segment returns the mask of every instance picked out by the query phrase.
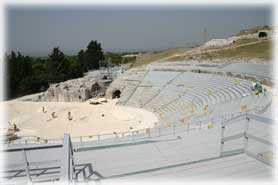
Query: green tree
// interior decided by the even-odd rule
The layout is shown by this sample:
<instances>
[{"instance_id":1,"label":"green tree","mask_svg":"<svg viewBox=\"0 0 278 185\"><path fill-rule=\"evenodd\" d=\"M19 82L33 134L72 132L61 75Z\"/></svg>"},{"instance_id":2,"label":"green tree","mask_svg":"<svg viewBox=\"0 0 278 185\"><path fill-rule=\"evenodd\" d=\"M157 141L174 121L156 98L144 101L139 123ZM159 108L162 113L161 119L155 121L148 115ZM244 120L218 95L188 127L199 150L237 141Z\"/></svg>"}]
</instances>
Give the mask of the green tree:
<instances>
[{"instance_id":1,"label":"green tree","mask_svg":"<svg viewBox=\"0 0 278 185\"><path fill-rule=\"evenodd\" d=\"M112 53L108 52L105 54L105 58L106 62L108 60L110 60L112 65L115 66L117 66L121 64L122 62L122 58L121 54L116 53Z\"/></svg>"},{"instance_id":2,"label":"green tree","mask_svg":"<svg viewBox=\"0 0 278 185\"><path fill-rule=\"evenodd\" d=\"M61 52L57 46L56 48L54 48L52 52L49 56L49 59L47 65L47 69L49 76L48 80L49 79L52 82L60 82L65 80L68 79L69 63L64 54L62 51Z\"/></svg>"},{"instance_id":3,"label":"green tree","mask_svg":"<svg viewBox=\"0 0 278 185\"><path fill-rule=\"evenodd\" d=\"M87 47L86 54L86 60L87 67L89 70L92 69L99 69L99 61L103 60L104 58L103 52L101 46L101 44L96 41L92 40Z\"/></svg>"},{"instance_id":4,"label":"green tree","mask_svg":"<svg viewBox=\"0 0 278 185\"><path fill-rule=\"evenodd\" d=\"M7 74L8 72L7 79L7 92L8 98L11 97L15 96L18 94L20 94L20 84L23 79L31 75L32 75L32 61L30 57L21 55L21 54L19 51L16 55L16 53L12 51L10 55L6 55L5 62L6 60Z\"/></svg>"},{"instance_id":5,"label":"green tree","mask_svg":"<svg viewBox=\"0 0 278 185\"><path fill-rule=\"evenodd\" d=\"M70 78L78 78L83 76L83 72L84 72L81 65L79 64L77 60L73 60L75 61L71 61L70 63L68 76L69 74Z\"/></svg>"},{"instance_id":6,"label":"green tree","mask_svg":"<svg viewBox=\"0 0 278 185\"><path fill-rule=\"evenodd\" d=\"M77 60L80 65L83 72L87 72L88 71L88 67L86 61L86 52L85 54L84 50L81 49L79 52L77 57L79 58Z\"/></svg>"}]
</instances>

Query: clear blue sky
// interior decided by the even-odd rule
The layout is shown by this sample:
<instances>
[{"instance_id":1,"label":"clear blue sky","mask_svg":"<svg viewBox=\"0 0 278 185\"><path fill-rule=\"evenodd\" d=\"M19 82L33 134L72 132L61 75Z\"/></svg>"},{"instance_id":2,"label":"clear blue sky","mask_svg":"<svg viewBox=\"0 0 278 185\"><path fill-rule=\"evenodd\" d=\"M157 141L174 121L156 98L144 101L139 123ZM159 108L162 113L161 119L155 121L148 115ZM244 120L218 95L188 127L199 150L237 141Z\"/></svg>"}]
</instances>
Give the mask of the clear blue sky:
<instances>
[{"instance_id":1,"label":"clear blue sky","mask_svg":"<svg viewBox=\"0 0 278 185\"><path fill-rule=\"evenodd\" d=\"M19 51L24 54L34 56L46 56L50 53L52 48L58 46L67 54L75 54L81 49L85 49L90 40L98 40L105 51L123 51L146 50L158 50L176 47L183 47L194 44L203 42L204 36L204 28L206 28L208 39L213 38L223 38L229 36L238 32L242 29L259 25L272 25L272 13L270 7L262 6L239 6L225 7L221 6L215 7L190 6L186 6L170 7L169 8L156 6L152 7L110 7L106 6L98 7L84 7L80 6L74 7L56 7L52 6L38 7L34 6L30 7L16 7L10 6L6 8L6 42L7 50Z\"/></svg>"}]
</instances>

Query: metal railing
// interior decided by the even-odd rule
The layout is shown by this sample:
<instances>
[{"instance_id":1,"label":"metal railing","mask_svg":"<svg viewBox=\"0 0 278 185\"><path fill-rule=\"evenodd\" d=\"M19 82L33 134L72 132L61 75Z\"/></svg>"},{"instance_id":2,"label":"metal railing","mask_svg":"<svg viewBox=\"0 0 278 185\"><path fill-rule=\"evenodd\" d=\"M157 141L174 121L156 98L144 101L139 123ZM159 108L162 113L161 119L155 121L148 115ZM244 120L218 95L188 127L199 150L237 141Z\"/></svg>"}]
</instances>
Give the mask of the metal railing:
<instances>
[{"instance_id":1,"label":"metal railing","mask_svg":"<svg viewBox=\"0 0 278 185\"><path fill-rule=\"evenodd\" d=\"M206 116L200 116L201 119L194 117L195 121L190 121L183 123L179 123L179 120L173 120L170 116L165 116L164 120L160 124L165 126L159 126L152 128L148 128L136 130L132 130L123 132L116 132L104 134L98 134L83 136L75 136L71 137L72 143L80 143L91 142L98 145L108 143L118 143L123 142L134 141L140 139L146 139L152 137L158 137L178 133L204 129L208 129L208 123L216 124L221 122L224 120L228 120L233 119L238 116L243 114L252 112L252 111L256 112L257 107L253 107L255 108L245 111L241 111L230 114L226 114L216 117L210 119ZM43 138L36 136L23 136L19 139L7 142L6 144L11 145L21 145L40 144L49 143L54 144L58 144L63 142L63 138L53 138L49 139ZM262 107L269 107L270 102L266 102Z\"/></svg>"},{"instance_id":2,"label":"metal railing","mask_svg":"<svg viewBox=\"0 0 278 185\"><path fill-rule=\"evenodd\" d=\"M65 134L62 144L53 144L30 146L18 147L14 147L6 148L0 152L6 153L10 153L17 152L22 153L23 161L19 161L20 163L13 164L9 164L5 170L0 172L3 174L4 180L8 182L12 182L12 179L24 177L24 176L28 178L25 180L29 183L44 181L55 181L59 180L63 182L72 182L76 179L75 174L76 174L73 156L73 149L71 141L69 134ZM31 161L34 160L30 158L30 153L29 156L30 160L28 160L27 155L29 151L48 150L54 148L61 148L63 155L58 158L60 159L49 161ZM89 166L86 163L85 166ZM76 166L82 166L81 164ZM49 174L53 174L50 177Z\"/></svg>"},{"instance_id":3,"label":"metal railing","mask_svg":"<svg viewBox=\"0 0 278 185\"><path fill-rule=\"evenodd\" d=\"M241 114L238 114L230 118L221 120L221 143L220 150L218 158L240 154L245 154L270 166L273 166L273 161L266 159L262 156L249 150L248 147L250 144L250 140L254 140L260 144L269 146L273 147L274 146L273 142L259 136L250 132L250 127L252 123L257 124L274 125L275 121L264 117L252 114L246 112ZM23 151L23 155L25 160L24 165L25 176L27 176L28 180L32 182L32 176L36 176L41 173L33 173L34 169L31 169L27 158L26 151L31 150L37 150L53 148L62 147L63 152L63 156L61 156L61 161L60 166L54 167L60 170L60 174L57 178L61 181L74 182L77 174L82 172L77 170L76 169L76 165L74 163L73 149L72 142L70 137L67 133L63 139L62 144L52 144L33 146L17 147L13 147L5 150L5 152L18 152ZM152 129L143 129L135 131L124 132L118 133L113 133L114 138L110 139L110 134L102 135L104 137L108 137L104 141L109 141L118 143L120 141L135 141L139 139L143 139L163 136L168 135L175 135L193 130L197 130L202 129L202 122L197 122L193 125L188 124L178 125L172 125L163 129L159 127ZM243 145L237 145L237 149L228 150L224 151L224 145L228 143L237 139L244 140ZM238 133L227 136L224 134L228 132L229 127L232 127L235 123L239 123L239 125L242 125L241 121L245 121L244 128L240 128ZM82 139L77 142L86 142L83 136L80 138L76 137L71 139ZM97 135L96 142L100 142L102 138L98 138L99 135ZM89 138L88 142L94 141L92 137L88 136ZM127 140L120 140L124 138L127 138ZM201 159L204 160L209 160L207 159ZM217 157L212 158L216 159ZM254 122L250 122L253 120Z\"/></svg>"},{"instance_id":4,"label":"metal railing","mask_svg":"<svg viewBox=\"0 0 278 185\"><path fill-rule=\"evenodd\" d=\"M116 132L104 134L100 134L83 136L74 136L70 138L73 143L83 143L90 142L97 145L109 143L131 142L133 141L170 135L175 135L181 133L187 133L191 131L195 131L203 129L209 129L207 124L202 121L194 121L196 122L181 123L177 123L169 124L166 126L159 126L152 128L148 128L136 130L127 131L123 132ZM21 137L21 139L8 142L7 145L22 145L43 144L58 144L63 142L63 138L48 139L44 139L40 137L34 136L28 136L24 137Z\"/></svg>"},{"instance_id":5,"label":"metal railing","mask_svg":"<svg viewBox=\"0 0 278 185\"><path fill-rule=\"evenodd\" d=\"M122 132L116 132L104 134L100 134L77 136L72 136L70 140L74 143L79 143L81 144L91 142L91 144L101 145L104 144L112 144L124 142L130 142L139 140L159 137L169 135L174 135L182 133L188 133L192 131L196 131L204 129L210 129L209 123L213 125L220 124L224 120L228 120L245 113L241 111L242 112L238 112L217 117L213 119L205 119L188 122L184 122L182 123L178 121L174 121L167 123L163 123L163 125L157 126L153 128L146 128L137 130L133 130ZM44 144L59 144L63 142L63 138L59 138L45 139L40 137L34 136L24 136L19 139L11 141L6 144L11 145L21 145Z\"/></svg>"},{"instance_id":6,"label":"metal railing","mask_svg":"<svg viewBox=\"0 0 278 185\"><path fill-rule=\"evenodd\" d=\"M254 140L262 145L266 145L271 147L275 146L274 145L273 142L249 132L251 124L255 124L255 123L251 123L251 120L256 121L256 125L257 124L262 124L271 125L271 126L275 124L275 121L271 119L256 115L255 114L245 113L246 114L239 115L231 119L223 121L221 124L221 138L220 153L220 157L224 157L230 155L244 153L251 157L264 163L270 166L273 166L273 162L272 159L266 159L260 154L255 153L250 150L249 150L248 146L250 145L250 140ZM242 130L238 133L228 136L224 136L227 131L228 127L234 126L232 125L241 121L245 121L243 130ZM224 146L227 142L236 140L239 139L239 140L243 139L243 145L238 148L232 150L224 151ZM272 148L270 150L272 154L274 150L273 148Z\"/></svg>"},{"instance_id":7,"label":"metal railing","mask_svg":"<svg viewBox=\"0 0 278 185\"><path fill-rule=\"evenodd\" d=\"M60 181L65 182L71 182L76 178L75 175L75 170L73 156L73 149L70 136L69 134L65 134L63 142L63 146L62 151L63 149L63 155L61 163L61 177Z\"/></svg>"}]
</instances>

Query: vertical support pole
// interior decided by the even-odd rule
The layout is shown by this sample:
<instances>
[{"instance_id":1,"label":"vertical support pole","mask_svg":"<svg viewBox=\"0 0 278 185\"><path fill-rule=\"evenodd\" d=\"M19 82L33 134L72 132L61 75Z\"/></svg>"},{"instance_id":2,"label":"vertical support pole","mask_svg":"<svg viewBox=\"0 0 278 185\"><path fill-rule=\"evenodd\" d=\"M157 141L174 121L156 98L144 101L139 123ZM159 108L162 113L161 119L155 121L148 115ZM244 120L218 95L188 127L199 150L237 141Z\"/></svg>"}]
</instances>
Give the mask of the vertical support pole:
<instances>
[{"instance_id":1,"label":"vertical support pole","mask_svg":"<svg viewBox=\"0 0 278 185\"><path fill-rule=\"evenodd\" d=\"M115 137L114 140L116 144L118 141L118 134L116 133L114 135Z\"/></svg>"},{"instance_id":2,"label":"vertical support pole","mask_svg":"<svg viewBox=\"0 0 278 185\"><path fill-rule=\"evenodd\" d=\"M100 135L97 135L98 139L98 144L100 144Z\"/></svg>"},{"instance_id":3,"label":"vertical support pole","mask_svg":"<svg viewBox=\"0 0 278 185\"><path fill-rule=\"evenodd\" d=\"M82 143L82 136L80 136L80 143Z\"/></svg>"},{"instance_id":4,"label":"vertical support pole","mask_svg":"<svg viewBox=\"0 0 278 185\"><path fill-rule=\"evenodd\" d=\"M161 128L159 126L158 130L159 138L161 135Z\"/></svg>"},{"instance_id":5,"label":"vertical support pole","mask_svg":"<svg viewBox=\"0 0 278 185\"><path fill-rule=\"evenodd\" d=\"M190 123L188 121L187 128L187 133L189 133Z\"/></svg>"},{"instance_id":6,"label":"vertical support pole","mask_svg":"<svg viewBox=\"0 0 278 185\"><path fill-rule=\"evenodd\" d=\"M25 171L29 182L33 182L32 181L29 169L29 163L27 159L26 151L24 149L22 150L24 161L25 167Z\"/></svg>"},{"instance_id":7,"label":"vertical support pole","mask_svg":"<svg viewBox=\"0 0 278 185\"><path fill-rule=\"evenodd\" d=\"M223 124L223 120L222 118L221 127L221 134L220 143L221 141L220 150L220 157L222 157L222 155L224 148L224 141L223 141L225 129L225 125Z\"/></svg>"},{"instance_id":8,"label":"vertical support pole","mask_svg":"<svg viewBox=\"0 0 278 185\"><path fill-rule=\"evenodd\" d=\"M60 180L64 183L70 183L73 181L74 177L74 171L73 156L73 152L70 138L69 134L65 134L64 136L63 147L63 155L61 165L61 176Z\"/></svg>"},{"instance_id":9,"label":"vertical support pole","mask_svg":"<svg viewBox=\"0 0 278 185\"><path fill-rule=\"evenodd\" d=\"M246 112L246 119L244 131L244 151L246 151L248 147L248 137L246 135L248 131L249 127L250 117L249 119Z\"/></svg>"},{"instance_id":10,"label":"vertical support pole","mask_svg":"<svg viewBox=\"0 0 278 185\"><path fill-rule=\"evenodd\" d=\"M173 135L175 135L175 129L176 125L174 123L173 125Z\"/></svg>"}]
</instances>

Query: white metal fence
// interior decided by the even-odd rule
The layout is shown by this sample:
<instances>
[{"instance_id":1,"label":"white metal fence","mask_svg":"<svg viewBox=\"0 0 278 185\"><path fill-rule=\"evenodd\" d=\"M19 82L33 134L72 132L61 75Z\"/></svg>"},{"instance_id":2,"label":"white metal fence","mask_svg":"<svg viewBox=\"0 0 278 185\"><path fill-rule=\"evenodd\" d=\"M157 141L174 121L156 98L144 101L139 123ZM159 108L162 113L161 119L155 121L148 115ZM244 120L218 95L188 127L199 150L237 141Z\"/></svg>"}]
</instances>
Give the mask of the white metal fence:
<instances>
[{"instance_id":1,"label":"white metal fence","mask_svg":"<svg viewBox=\"0 0 278 185\"><path fill-rule=\"evenodd\" d=\"M148 128L136 130L127 131L123 132L116 132L104 134L91 135L83 136L74 136L70 138L73 143L83 143L90 142L93 144L99 145L111 143L131 142L133 141L151 138L164 136L169 135L174 135L182 133L187 133L193 131L197 131L203 129L209 129L218 124L223 120L230 119L240 114L243 114L243 112L237 112L237 113L226 115L213 119L208 122L208 120L200 120L192 122L177 122L170 124L162 126L158 126L153 128ZM63 142L63 138L55 138L47 139L35 136L24 136L19 139L6 143L9 145L22 145L39 144L43 144L50 143L52 144L56 143L58 144Z\"/></svg>"}]
</instances>

